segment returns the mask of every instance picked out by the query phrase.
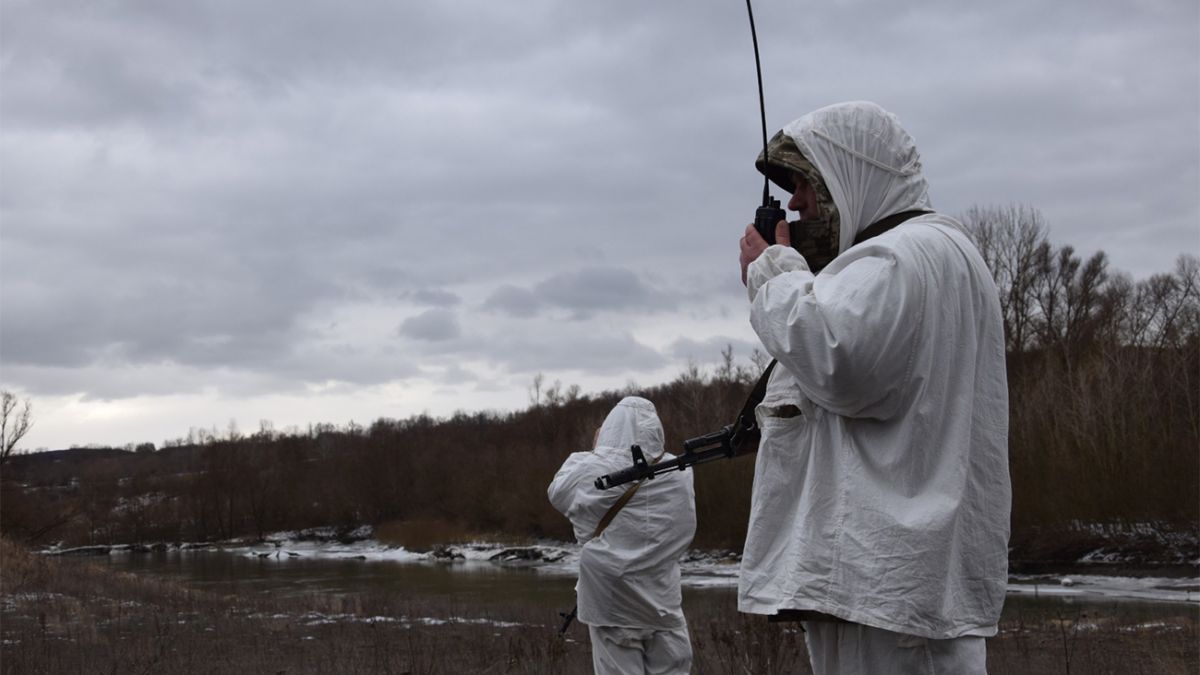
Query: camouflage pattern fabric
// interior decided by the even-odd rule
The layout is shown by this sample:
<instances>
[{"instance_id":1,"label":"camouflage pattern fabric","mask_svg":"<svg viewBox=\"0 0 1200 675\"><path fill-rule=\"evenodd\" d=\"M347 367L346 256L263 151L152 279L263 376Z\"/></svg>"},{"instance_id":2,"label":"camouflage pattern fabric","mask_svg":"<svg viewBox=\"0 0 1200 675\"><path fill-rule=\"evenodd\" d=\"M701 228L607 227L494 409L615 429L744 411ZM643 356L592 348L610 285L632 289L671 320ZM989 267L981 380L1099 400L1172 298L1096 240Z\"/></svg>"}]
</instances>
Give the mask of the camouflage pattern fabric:
<instances>
[{"instance_id":1,"label":"camouflage pattern fabric","mask_svg":"<svg viewBox=\"0 0 1200 675\"><path fill-rule=\"evenodd\" d=\"M766 162L762 152L757 158L755 167L777 185L791 194L796 189L790 172L797 172L813 187L816 194L819 217L813 220L791 221L790 226L792 245L804 256L813 272L818 272L838 255L840 243L840 220L837 208L825 182L813 164L806 159L790 137L779 130L768 144L767 152L771 166L765 166Z\"/></svg>"}]
</instances>

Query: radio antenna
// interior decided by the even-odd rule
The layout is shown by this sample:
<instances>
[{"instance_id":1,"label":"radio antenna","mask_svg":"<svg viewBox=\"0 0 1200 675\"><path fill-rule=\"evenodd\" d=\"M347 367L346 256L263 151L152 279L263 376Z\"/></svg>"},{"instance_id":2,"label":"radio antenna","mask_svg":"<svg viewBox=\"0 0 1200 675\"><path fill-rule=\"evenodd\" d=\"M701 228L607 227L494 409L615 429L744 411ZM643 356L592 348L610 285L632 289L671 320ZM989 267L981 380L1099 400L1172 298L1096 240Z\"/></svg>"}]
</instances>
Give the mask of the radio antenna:
<instances>
[{"instance_id":1,"label":"radio antenna","mask_svg":"<svg viewBox=\"0 0 1200 675\"><path fill-rule=\"evenodd\" d=\"M760 58L759 53L751 0L746 0L747 9L752 37L756 67L761 119L764 163L764 182L762 206L766 207L770 206L768 170L769 166L767 130L765 116L765 104L764 100Z\"/></svg>"}]
</instances>

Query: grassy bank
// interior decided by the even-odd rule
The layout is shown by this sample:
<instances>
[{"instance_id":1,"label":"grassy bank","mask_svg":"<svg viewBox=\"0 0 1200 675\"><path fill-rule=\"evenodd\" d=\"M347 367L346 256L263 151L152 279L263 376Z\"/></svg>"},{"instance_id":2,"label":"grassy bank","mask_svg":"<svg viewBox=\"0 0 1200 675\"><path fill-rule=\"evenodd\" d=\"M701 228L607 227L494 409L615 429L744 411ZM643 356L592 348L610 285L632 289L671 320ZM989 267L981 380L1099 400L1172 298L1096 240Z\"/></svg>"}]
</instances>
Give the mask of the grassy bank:
<instances>
[{"instance_id":1,"label":"grassy bank","mask_svg":"<svg viewBox=\"0 0 1200 675\"><path fill-rule=\"evenodd\" d=\"M243 592L233 595L198 591L173 583L116 572L91 563L41 557L3 540L0 544L0 567L3 571L0 670L6 673L114 672L125 673L589 673L590 652L583 626L573 626L566 641L556 638L558 618L534 600L513 602L511 598L465 602L447 594L395 593L289 596ZM1006 610L999 635L989 641L989 672L994 674L1083 673L1193 673L1200 667L1196 607L1181 604L1178 615L1147 620L1134 606L1115 603L1099 614L1085 606L1055 602ZM802 635L795 624L775 624L737 613L731 593L687 592L684 599L695 652L694 673L808 673Z\"/></svg>"}]
</instances>

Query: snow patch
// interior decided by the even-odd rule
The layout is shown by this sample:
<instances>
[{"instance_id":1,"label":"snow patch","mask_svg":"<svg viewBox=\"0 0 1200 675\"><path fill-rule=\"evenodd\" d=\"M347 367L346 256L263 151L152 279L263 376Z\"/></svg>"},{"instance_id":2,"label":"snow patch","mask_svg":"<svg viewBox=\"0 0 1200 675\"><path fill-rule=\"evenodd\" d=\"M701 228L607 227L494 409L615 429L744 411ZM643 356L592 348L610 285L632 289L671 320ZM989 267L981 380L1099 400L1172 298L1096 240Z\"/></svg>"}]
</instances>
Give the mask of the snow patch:
<instances>
[{"instance_id":1,"label":"snow patch","mask_svg":"<svg viewBox=\"0 0 1200 675\"><path fill-rule=\"evenodd\" d=\"M1200 579L1192 578L1125 577L1097 575L1076 575L1066 579L1043 575L1011 575L1007 589L1008 593L1016 595L1051 596L1087 596L1169 602L1200 603Z\"/></svg>"}]
</instances>

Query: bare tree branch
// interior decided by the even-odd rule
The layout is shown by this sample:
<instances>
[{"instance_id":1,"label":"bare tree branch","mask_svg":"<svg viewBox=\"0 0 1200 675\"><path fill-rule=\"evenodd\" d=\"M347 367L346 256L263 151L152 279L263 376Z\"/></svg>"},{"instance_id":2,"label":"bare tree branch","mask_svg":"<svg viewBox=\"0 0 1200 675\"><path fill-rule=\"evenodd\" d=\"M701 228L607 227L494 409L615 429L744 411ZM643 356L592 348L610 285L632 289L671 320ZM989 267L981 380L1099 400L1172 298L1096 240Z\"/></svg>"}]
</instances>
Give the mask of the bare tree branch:
<instances>
[{"instance_id":1,"label":"bare tree branch","mask_svg":"<svg viewBox=\"0 0 1200 675\"><path fill-rule=\"evenodd\" d=\"M17 444L27 433L32 425L32 403L26 399L22 408L17 410L18 401L16 396L8 391L2 391L0 395L0 464L6 462L14 450Z\"/></svg>"}]
</instances>

